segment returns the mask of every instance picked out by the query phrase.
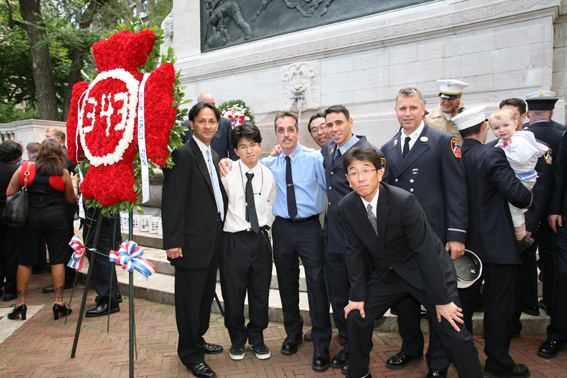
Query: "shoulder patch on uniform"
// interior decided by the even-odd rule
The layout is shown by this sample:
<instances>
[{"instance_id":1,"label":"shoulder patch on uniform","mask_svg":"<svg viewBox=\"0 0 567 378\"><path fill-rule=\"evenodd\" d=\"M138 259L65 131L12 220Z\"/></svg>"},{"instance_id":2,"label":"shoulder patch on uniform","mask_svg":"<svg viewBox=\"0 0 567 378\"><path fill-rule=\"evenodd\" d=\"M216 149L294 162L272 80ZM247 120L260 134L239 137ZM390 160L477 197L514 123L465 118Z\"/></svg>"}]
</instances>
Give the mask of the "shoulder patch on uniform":
<instances>
[{"instance_id":1,"label":"shoulder patch on uniform","mask_svg":"<svg viewBox=\"0 0 567 378\"><path fill-rule=\"evenodd\" d=\"M452 138L450 142L451 148L453 153L455 157L460 158L462 157L461 150L460 142L459 142L458 138Z\"/></svg>"},{"instance_id":2,"label":"shoulder patch on uniform","mask_svg":"<svg viewBox=\"0 0 567 378\"><path fill-rule=\"evenodd\" d=\"M381 157L381 163L382 169L384 169L385 171L386 167L386 159L383 157Z\"/></svg>"},{"instance_id":3,"label":"shoulder patch on uniform","mask_svg":"<svg viewBox=\"0 0 567 378\"><path fill-rule=\"evenodd\" d=\"M553 160L552 157L552 149L550 148L544 153L544 157L547 164L552 165Z\"/></svg>"}]
</instances>

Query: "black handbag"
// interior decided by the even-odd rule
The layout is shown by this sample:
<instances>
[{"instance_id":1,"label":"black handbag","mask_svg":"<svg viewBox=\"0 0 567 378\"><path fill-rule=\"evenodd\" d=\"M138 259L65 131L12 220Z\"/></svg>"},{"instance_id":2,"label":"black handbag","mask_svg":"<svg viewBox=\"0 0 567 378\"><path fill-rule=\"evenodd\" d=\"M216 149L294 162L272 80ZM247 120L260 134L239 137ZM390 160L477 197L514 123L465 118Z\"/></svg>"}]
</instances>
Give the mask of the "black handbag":
<instances>
[{"instance_id":1,"label":"black handbag","mask_svg":"<svg viewBox=\"0 0 567 378\"><path fill-rule=\"evenodd\" d=\"M7 225L13 227L20 227L24 225L26 221L28 213L28 209L27 188L30 165L35 163L31 162L26 165L28 166L24 175L24 185L19 192L14 195L7 198L6 202L6 206L2 215L2 221Z\"/></svg>"}]
</instances>

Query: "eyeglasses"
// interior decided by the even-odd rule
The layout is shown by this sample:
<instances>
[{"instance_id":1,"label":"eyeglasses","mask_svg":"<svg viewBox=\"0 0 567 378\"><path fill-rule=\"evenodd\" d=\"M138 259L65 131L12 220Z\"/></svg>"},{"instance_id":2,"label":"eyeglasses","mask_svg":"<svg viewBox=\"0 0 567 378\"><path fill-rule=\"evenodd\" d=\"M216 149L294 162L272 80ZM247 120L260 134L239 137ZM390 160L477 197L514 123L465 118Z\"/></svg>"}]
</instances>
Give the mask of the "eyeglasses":
<instances>
[{"instance_id":1,"label":"eyeglasses","mask_svg":"<svg viewBox=\"0 0 567 378\"><path fill-rule=\"evenodd\" d=\"M352 179L358 179L360 175L361 176L367 177L372 172L377 170L375 169L365 169L360 172L353 172L346 174L346 176Z\"/></svg>"},{"instance_id":2,"label":"eyeglasses","mask_svg":"<svg viewBox=\"0 0 567 378\"><path fill-rule=\"evenodd\" d=\"M323 126L322 124L319 128L313 127L311 128L311 132L312 134L316 134L320 131L324 132L326 130L327 126L323 124Z\"/></svg>"},{"instance_id":3,"label":"eyeglasses","mask_svg":"<svg viewBox=\"0 0 567 378\"><path fill-rule=\"evenodd\" d=\"M258 145L258 143L252 143L249 145L241 145L237 147L238 150L243 152L247 150L249 149L247 148L253 149L257 147Z\"/></svg>"}]
</instances>

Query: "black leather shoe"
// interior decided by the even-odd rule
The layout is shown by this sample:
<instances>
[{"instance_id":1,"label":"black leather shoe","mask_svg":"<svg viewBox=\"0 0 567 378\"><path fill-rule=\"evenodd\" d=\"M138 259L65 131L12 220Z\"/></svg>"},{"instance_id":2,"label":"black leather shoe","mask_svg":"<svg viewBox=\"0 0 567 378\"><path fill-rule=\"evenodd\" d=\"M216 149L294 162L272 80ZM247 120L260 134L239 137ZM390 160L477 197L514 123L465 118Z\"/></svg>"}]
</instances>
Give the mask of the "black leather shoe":
<instances>
[{"instance_id":1,"label":"black leather shoe","mask_svg":"<svg viewBox=\"0 0 567 378\"><path fill-rule=\"evenodd\" d=\"M522 312L532 316L539 316L540 314L539 308L537 307L524 306L522 309Z\"/></svg>"},{"instance_id":2,"label":"black leather shoe","mask_svg":"<svg viewBox=\"0 0 567 378\"><path fill-rule=\"evenodd\" d=\"M552 358L557 357L558 351L567 349L567 344L559 342L552 338L548 338L544 343L542 343L538 350L538 355L545 358Z\"/></svg>"},{"instance_id":3,"label":"black leather shoe","mask_svg":"<svg viewBox=\"0 0 567 378\"><path fill-rule=\"evenodd\" d=\"M513 368L506 372L490 372L485 369L484 372L485 375L492 378L522 378L530 376L530 372L526 365L522 364L514 364Z\"/></svg>"},{"instance_id":4,"label":"black leather shoe","mask_svg":"<svg viewBox=\"0 0 567 378\"><path fill-rule=\"evenodd\" d=\"M193 374L194 376L198 377L207 378L211 378L216 376L216 374L205 362L201 362L201 363L193 365L189 365L188 367Z\"/></svg>"},{"instance_id":5,"label":"black leather shoe","mask_svg":"<svg viewBox=\"0 0 567 378\"><path fill-rule=\"evenodd\" d=\"M315 348L314 354L313 357L312 368L317 371L323 371L329 368L330 363L329 352L328 348Z\"/></svg>"},{"instance_id":6,"label":"black leather shoe","mask_svg":"<svg viewBox=\"0 0 567 378\"><path fill-rule=\"evenodd\" d=\"M12 293L5 293L3 297L3 301L5 302L10 301L17 299L17 295Z\"/></svg>"},{"instance_id":7,"label":"black leather shoe","mask_svg":"<svg viewBox=\"0 0 567 378\"><path fill-rule=\"evenodd\" d=\"M305 333L303 337L305 341L312 341L312 328L310 329Z\"/></svg>"},{"instance_id":8,"label":"black leather shoe","mask_svg":"<svg viewBox=\"0 0 567 378\"><path fill-rule=\"evenodd\" d=\"M427 378L446 378L447 376L447 371L442 371L434 369L430 369L426 377Z\"/></svg>"},{"instance_id":9,"label":"black leather shoe","mask_svg":"<svg viewBox=\"0 0 567 378\"><path fill-rule=\"evenodd\" d=\"M341 373L345 375L348 375L349 366L348 363L344 365L341 369Z\"/></svg>"},{"instance_id":10,"label":"black leather shoe","mask_svg":"<svg viewBox=\"0 0 567 378\"><path fill-rule=\"evenodd\" d=\"M53 285L50 285L50 286L43 288L42 291L44 293L54 293L54 290ZM74 288L73 287L73 283L75 282L66 282L64 286L65 291L66 290Z\"/></svg>"},{"instance_id":11,"label":"black leather shoe","mask_svg":"<svg viewBox=\"0 0 567 378\"><path fill-rule=\"evenodd\" d=\"M205 343L204 346L204 353L207 354L217 354L223 352L223 347L219 345L207 343Z\"/></svg>"},{"instance_id":12,"label":"black leather shoe","mask_svg":"<svg viewBox=\"0 0 567 378\"><path fill-rule=\"evenodd\" d=\"M285 355L291 355L297 352L298 348L298 344L299 346L303 341L302 336L303 335L300 334L293 336L287 336L282 345L281 349L281 353Z\"/></svg>"},{"instance_id":13,"label":"black leather shoe","mask_svg":"<svg viewBox=\"0 0 567 378\"><path fill-rule=\"evenodd\" d=\"M409 356L403 352L401 352L389 358L386 363L386 367L394 369L400 369L405 367L410 362L415 361L419 361L423 360L423 355L411 356Z\"/></svg>"},{"instance_id":14,"label":"black leather shoe","mask_svg":"<svg viewBox=\"0 0 567 378\"><path fill-rule=\"evenodd\" d=\"M99 305L95 308L87 311L85 317L97 317L106 315L109 313L108 308L108 303L104 303L104 304ZM110 309L110 313L116 313L120 311L120 308L117 304L116 306L112 306Z\"/></svg>"},{"instance_id":15,"label":"black leather shoe","mask_svg":"<svg viewBox=\"0 0 567 378\"><path fill-rule=\"evenodd\" d=\"M348 359L349 357L348 352L345 352L343 348L336 356L334 356L330 363L330 366L334 368L340 368L344 366L344 365L348 363Z\"/></svg>"}]
</instances>

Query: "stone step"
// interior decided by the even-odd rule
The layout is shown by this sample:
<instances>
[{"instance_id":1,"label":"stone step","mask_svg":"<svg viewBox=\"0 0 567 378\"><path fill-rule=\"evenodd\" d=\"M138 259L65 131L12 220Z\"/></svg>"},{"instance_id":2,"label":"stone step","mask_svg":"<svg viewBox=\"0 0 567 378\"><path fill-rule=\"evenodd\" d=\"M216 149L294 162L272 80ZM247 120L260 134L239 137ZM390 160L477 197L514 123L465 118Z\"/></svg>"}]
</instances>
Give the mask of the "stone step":
<instances>
[{"instance_id":1,"label":"stone step","mask_svg":"<svg viewBox=\"0 0 567 378\"><path fill-rule=\"evenodd\" d=\"M174 305L174 276L157 272L152 275L147 282L138 278L140 274L134 271L134 298L140 298L160 303ZM549 318L542 310L540 316L533 316L522 314L523 334L538 334L545 333ZM269 317L271 322L283 323L283 314L279 291L275 289L270 289L269 300ZM398 332L397 316L393 315L388 311L383 318L377 321L375 325L379 332ZM300 312L304 320L304 325L311 326L309 311L307 292L300 292ZM128 297L129 289L129 273L118 268L117 274L120 290L124 297ZM475 313L473 317L474 332L479 335L483 334L483 313ZM86 259L80 276L83 283L88 269L88 262ZM424 333L429 331L429 321L422 318L421 327ZM216 293L220 302L224 304L220 284L216 284ZM217 304L213 300L212 311L220 314ZM248 303L246 297L245 304L245 314L248 318Z\"/></svg>"}]
</instances>

